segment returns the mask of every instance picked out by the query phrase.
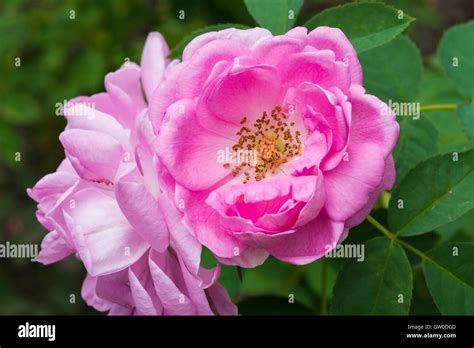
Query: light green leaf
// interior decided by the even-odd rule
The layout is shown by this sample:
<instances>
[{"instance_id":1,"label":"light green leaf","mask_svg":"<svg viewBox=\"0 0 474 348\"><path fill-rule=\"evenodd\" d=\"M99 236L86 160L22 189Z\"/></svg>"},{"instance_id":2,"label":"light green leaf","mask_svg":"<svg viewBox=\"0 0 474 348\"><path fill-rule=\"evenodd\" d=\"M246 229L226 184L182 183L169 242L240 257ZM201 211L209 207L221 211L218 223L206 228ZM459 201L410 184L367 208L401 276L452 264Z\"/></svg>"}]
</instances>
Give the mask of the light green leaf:
<instances>
[{"instance_id":1,"label":"light green leaf","mask_svg":"<svg viewBox=\"0 0 474 348\"><path fill-rule=\"evenodd\" d=\"M474 46L472 43L474 40L474 21L470 21L453 27L446 31L440 43L438 52L442 67L445 73L453 83L457 90L464 96L468 98L474 97Z\"/></svg>"},{"instance_id":2,"label":"light green leaf","mask_svg":"<svg viewBox=\"0 0 474 348\"><path fill-rule=\"evenodd\" d=\"M438 133L430 121L425 118L424 114L421 114L419 120L409 116L403 116L397 117L400 127L399 139L393 153L395 162L397 177L397 184L394 186L397 187L399 182L404 178L408 171L419 163L437 154L437 141Z\"/></svg>"},{"instance_id":3,"label":"light green leaf","mask_svg":"<svg viewBox=\"0 0 474 348\"><path fill-rule=\"evenodd\" d=\"M330 8L321 12L308 21L305 25L310 31L319 26L327 26L339 28L344 32L351 42L358 53L360 53L384 44L390 41L407 28L414 19L401 11L383 4L377 3L362 3L352 3L341 6Z\"/></svg>"},{"instance_id":4,"label":"light green leaf","mask_svg":"<svg viewBox=\"0 0 474 348\"><path fill-rule=\"evenodd\" d=\"M435 303L442 314L447 315L474 315L474 243L458 243L460 242L441 245L427 254L428 258L423 261L423 266L426 282Z\"/></svg>"},{"instance_id":5,"label":"light green leaf","mask_svg":"<svg viewBox=\"0 0 474 348\"><path fill-rule=\"evenodd\" d=\"M293 27L295 20L298 15L303 4L303 0L244 0L248 10L259 25L271 31L275 35L283 34Z\"/></svg>"},{"instance_id":6,"label":"light green leaf","mask_svg":"<svg viewBox=\"0 0 474 348\"><path fill-rule=\"evenodd\" d=\"M422 234L455 220L474 207L474 149L460 153L450 153L430 158L413 168L402 180L399 185L393 192L390 203L388 221L391 230L402 235L407 236Z\"/></svg>"},{"instance_id":7,"label":"light green leaf","mask_svg":"<svg viewBox=\"0 0 474 348\"><path fill-rule=\"evenodd\" d=\"M330 313L337 315L406 315L409 311L412 294L413 281L411 268L404 250L393 241L379 236L365 243L365 261L359 262L355 259L349 259L345 264L339 274L334 287Z\"/></svg>"},{"instance_id":8,"label":"light green leaf","mask_svg":"<svg viewBox=\"0 0 474 348\"><path fill-rule=\"evenodd\" d=\"M471 138L474 138L474 105L467 104L463 104L458 106L457 111L466 132Z\"/></svg>"},{"instance_id":9,"label":"light green leaf","mask_svg":"<svg viewBox=\"0 0 474 348\"><path fill-rule=\"evenodd\" d=\"M197 30L186 36L171 50L169 54L169 58L174 59L181 59L183 51L187 44L188 44L196 37L207 32L218 31L230 28L244 29L248 29L250 27L239 24L227 23L225 24L221 24L211 25Z\"/></svg>"},{"instance_id":10,"label":"light green leaf","mask_svg":"<svg viewBox=\"0 0 474 348\"><path fill-rule=\"evenodd\" d=\"M410 39L405 36L400 35L390 42L359 55L359 59L363 68L364 86L369 93L374 95L387 102L390 100L394 102L413 101L418 93L422 72L422 61L420 53L418 49Z\"/></svg>"}]
</instances>

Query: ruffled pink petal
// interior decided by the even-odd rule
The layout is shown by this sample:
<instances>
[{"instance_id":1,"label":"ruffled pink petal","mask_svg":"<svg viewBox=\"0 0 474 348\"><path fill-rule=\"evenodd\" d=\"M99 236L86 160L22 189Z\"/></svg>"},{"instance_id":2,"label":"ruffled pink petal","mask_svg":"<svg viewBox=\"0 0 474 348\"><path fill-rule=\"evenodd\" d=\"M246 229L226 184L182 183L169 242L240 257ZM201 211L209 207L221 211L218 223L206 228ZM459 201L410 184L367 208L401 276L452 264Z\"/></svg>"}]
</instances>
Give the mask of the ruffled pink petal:
<instances>
[{"instance_id":1,"label":"ruffled pink petal","mask_svg":"<svg viewBox=\"0 0 474 348\"><path fill-rule=\"evenodd\" d=\"M270 114L272 109L278 104L281 99L281 81L277 70L271 66L265 65L258 65L246 66L234 64L228 71L218 78L215 78L213 82L205 89L198 103L199 122L205 127L209 129L215 129L216 118L232 125L236 126L236 131L242 127L240 123L243 117L247 117L250 124L265 111ZM219 126L219 134L225 130L225 123Z\"/></svg>"},{"instance_id":2,"label":"ruffled pink petal","mask_svg":"<svg viewBox=\"0 0 474 348\"><path fill-rule=\"evenodd\" d=\"M96 293L98 297L114 304L127 308L131 311L134 307L133 298L130 287L129 280L129 273L128 269L124 269L124 270L110 274L97 277L96 284Z\"/></svg>"},{"instance_id":3,"label":"ruffled pink petal","mask_svg":"<svg viewBox=\"0 0 474 348\"><path fill-rule=\"evenodd\" d=\"M230 140L210 132L201 127L196 117L194 103L188 100L183 100L174 104L168 111L170 117L169 121L164 123L161 128L156 147L160 150L158 154L163 163L177 182L192 190L203 190L211 186L230 174L229 170L224 168L222 163L218 162L219 153L227 148L231 148L234 143Z\"/></svg>"},{"instance_id":4,"label":"ruffled pink petal","mask_svg":"<svg viewBox=\"0 0 474 348\"><path fill-rule=\"evenodd\" d=\"M163 311L163 307L156 293L151 275L149 271L148 262L148 254L144 254L141 259L129 268L128 269L128 274L131 294L132 296L135 308L134 315L162 315Z\"/></svg>"},{"instance_id":5,"label":"ruffled pink petal","mask_svg":"<svg viewBox=\"0 0 474 348\"><path fill-rule=\"evenodd\" d=\"M264 263L264 261L269 257L269 253L266 249L262 248L246 248L245 250L232 257L226 258L217 256L217 259L222 263L228 265L233 265L242 267L247 268L253 268L258 266Z\"/></svg>"},{"instance_id":6,"label":"ruffled pink petal","mask_svg":"<svg viewBox=\"0 0 474 348\"><path fill-rule=\"evenodd\" d=\"M365 143L357 145L349 145L347 156L347 161L341 161L339 165L334 169L324 173L324 181L326 192L326 210L330 218L335 221L344 221L348 219L365 205L369 198L369 194L375 190L382 180L384 173L385 162L383 154L379 146L373 143Z\"/></svg>"},{"instance_id":7,"label":"ruffled pink petal","mask_svg":"<svg viewBox=\"0 0 474 348\"><path fill-rule=\"evenodd\" d=\"M229 40L245 44L249 48L256 46L259 42L263 41L267 38L271 37L271 33L267 30L262 28L256 28L244 30L238 29L231 28L215 32L208 32L198 36L191 41L185 48L183 52L183 61L190 60L202 47L211 42L217 40Z\"/></svg>"},{"instance_id":8,"label":"ruffled pink petal","mask_svg":"<svg viewBox=\"0 0 474 348\"><path fill-rule=\"evenodd\" d=\"M149 264L150 270L157 294L164 308L164 315L196 315L196 310L192 302L189 298L175 283L170 277L170 273L180 272L179 265L175 260L175 264L172 263L167 265L167 260L170 256L165 254L161 254L151 251L150 253ZM168 267L173 267L174 269L169 270Z\"/></svg>"},{"instance_id":9,"label":"ruffled pink petal","mask_svg":"<svg viewBox=\"0 0 474 348\"><path fill-rule=\"evenodd\" d=\"M59 138L64 147L66 154L77 173L81 178L97 182L110 183L114 180L115 174L124 152L123 148L117 140L106 134L94 131L74 129L63 131Z\"/></svg>"},{"instance_id":10,"label":"ruffled pink petal","mask_svg":"<svg viewBox=\"0 0 474 348\"><path fill-rule=\"evenodd\" d=\"M161 81L168 61L169 48L165 40L161 34L157 32L153 32L148 35L142 54L140 66L141 66L141 80L147 99L150 99L152 93Z\"/></svg>"},{"instance_id":11,"label":"ruffled pink petal","mask_svg":"<svg viewBox=\"0 0 474 348\"><path fill-rule=\"evenodd\" d=\"M370 213L377 201L380 195L383 191L391 189L394 185L396 176L395 167L392 154L390 155L385 162L384 176L380 184L374 191L369 194L369 199L367 203L353 216L346 222L346 227L351 228L358 225L364 221Z\"/></svg>"},{"instance_id":12,"label":"ruffled pink petal","mask_svg":"<svg viewBox=\"0 0 474 348\"><path fill-rule=\"evenodd\" d=\"M288 237L276 246L268 250L271 255L283 261L299 265L307 264L312 262L324 255L324 253L334 247L340 238L344 231L344 223L334 222L323 211L318 217L302 227Z\"/></svg>"},{"instance_id":13,"label":"ruffled pink petal","mask_svg":"<svg viewBox=\"0 0 474 348\"><path fill-rule=\"evenodd\" d=\"M334 53L329 50L306 50L303 52L290 55L279 64L279 68L281 72L281 78L286 87L297 86L303 82L310 82L318 85L328 90L332 87L338 87L344 92L348 94L351 82L351 78L349 68L343 62L337 61Z\"/></svg>"},{"instance_id":14,"label":"ruffled pink petal","mask_svg":"<svg viewBox=\"0 0 474 348\"><path fill-rule=\"evenodd\" d=\"M133 229L122 214L115 199L97 190L91 189L86 189L77 193L71 198L75 200L75 208L69 209L65 216L71 235L80 257L89 273L93 276L109 274L126 268L138 260L149 247Z\"/></svg>"},{"instance_id":15,"label":"ruffled pink petal","mask_svg":"<svg viewBox=\"0 0 474 348\"><path fill-rule=\"evenodd\" d=\"M374 96L365 94L365 90L361 86L353 85L351 89L352 117L351 140L351 146L362 143L369 142L378 144L382 152L384 157L387 157L391 152L396 144L399 132L399 127L394 112L383 102Z\"/></svg>"},{"instance_id":16,"label":"ruffled pink petal","mask_svg":"<svg viewBox=\"0 0 474 348\"><path fill-rule=\"evenodd\" d=\"M81 295L84 300L88 305L101 312L110 310L112 305L107 301L104 300L97 296L96 289L97 278L87 274L82 286L81 291Z\"/></svg>"},{"instance_id":17,"label":"ruffled pink petal","mask_svg":"<svg viewBox=\"0 0 474 348\"><path fill-rule=\"evenodd\" d=\"M176 208L173 202L163 195L159 195L158 202L164 217L164 220L170 231L172 245L179 255L188 271L193 275L197 275L199 271L200 260L202 247L195 237L191 235L189 231L182 222L182 215Z\"/></svg>"},{"instance_id":18,"label":"ruffled pink petal","mask_svg":"<svg viewBox=\"0 0 474 348\"><path fill-rule=\"evenodd\" d=\"M219 315L238 315L238 310L237 306L233 304L231 300L227 291L226 291L220 284L216 283L207 290L208 295L213 305L216 309Z\"/></svg>"},{"instance_id":19,"label":"ruffled pink petal","mask_svg":"<svg viewBox=\"0 0 474 348\"><path fill-rule=\"evenodd\" d=\"M351 77L351 83L362 85L363 80L362 75L362 69L356 53L352 45L346 36L340 29L323 26L313 29L308 35L308 44L320 50L330 50L334 52L338 61L342 61L349 66Z\"/></svg>"},{"instance_id":20,"label":"ruffled pink petal","mask_svg":"<svg viewBox=\"0 0 474 348\"><path fill-rule=\"evenodd\" d=\"M125 175L119 177L115 185L115 192L117 202L121 210L136 233L154 249L160 252L162 252L168 248L170 237L168 227L163 223L164 217L158 202L147 189L144 184L133 180L129 175ZM137 170L133 164L132 170Z\"/></svg>"},{"instance_id":21,"label":"ruffled pink petal","mask_svg":"<svg viewBox=\"0 0 474 348\"><path fill-rule=\"evenodd\" d=\"M123 67L116 71L106 75L105 80L105 88L112 101L116 106L118 113L114 115L126 128L131 129L134 125L137 114L146 107L146 104L142 94L140 79L141 74L140 67L133 63L127 63Z\"/></svg>"},{"instance_id":22,"label":"ruffled pink petal","mask_svg":"<svg viewBox=\"0 0 474 348\"><path fill-rule=\"evenodd\" d=\"M114 114L107 114L98 110L92 98L82 98L86 100L80 103L73 101L71 105L65 110L65 116L68 122L65 130L76 129L80 129L84 130L95 131L109 135L115 139L125 148L129 146L129 136L120 123L112 116Z\"/></svg>"},{"instance_id":23,"label":"ruffled pink petal","mask_svg":"<svg viewBox=\"0 0 474 348\"><path fill-rule=\"evenodd\" d=\"M253 55L259 62L263 64L267 64L276 66L284 59L290 54L301 52L305 46L304 40L299 39L286 35L269 38L261 42L253 51Z\"/></svg>"},{"instance_id":24,"label":"ruffled pink petal","mask_svg":"<svg viewBox=\"0 0 474 348\"><path fill-rule=\"evenodd\" d=\"M222 222L222 218L219 213L205 202L209 192L205 191L199 192L193 192L178 184L176 187L175 199L178 207L181 206L186 213L183 221L190 229L199 242L207 247L217 256L225 258L231 258L246 251L246 246L236 238L220 228Z\"/></svg>"},{"instance_id":25,"label":"ruffled pink petal","mask_svg":"<svg viewBox=\"0 0 474 348\"><path fill-rule=\"evenodd\" d=\"M53 230L46 235L43 239L41 246L41 251L37 257L37 261L45 265L51 264L61 260L74 253L73 249L69 248L67 244L60 234L57 231Z\"/></svg>"}]
</instances>

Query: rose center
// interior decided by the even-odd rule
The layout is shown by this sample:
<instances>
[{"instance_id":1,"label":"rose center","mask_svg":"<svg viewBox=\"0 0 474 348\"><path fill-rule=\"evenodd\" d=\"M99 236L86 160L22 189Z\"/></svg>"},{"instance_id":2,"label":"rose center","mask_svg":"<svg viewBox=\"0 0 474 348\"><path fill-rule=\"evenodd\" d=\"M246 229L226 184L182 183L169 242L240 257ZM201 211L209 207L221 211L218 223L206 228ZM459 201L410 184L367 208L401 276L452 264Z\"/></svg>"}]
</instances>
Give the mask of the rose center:
<instances>
[{"instance_id":1,"label":"rose center","mask_svg":"<svg viewBox=\"0 0 474 348\"><path fill-rule=\"evenodd\" d=\"M242 160L232 161L234 163L231 168L230 163L225 163L223 168L228 168L232 171L232 175L236 176L243 172L244 177L242 182L245 184L253 178L256 181L260 181L270 174L275 174L279 167L293 158L301 154L302 150L300 137L301 133L294 130L295 122L290 121L290 116L283 112L280 106L275 106L269 117L267 112L263 112L260 118L256 119L252 127L247 127L247 117L243 117L240 122L242 128L236 133L238 140L232 147L232 157Z\"/></svg>"}]
</instances>

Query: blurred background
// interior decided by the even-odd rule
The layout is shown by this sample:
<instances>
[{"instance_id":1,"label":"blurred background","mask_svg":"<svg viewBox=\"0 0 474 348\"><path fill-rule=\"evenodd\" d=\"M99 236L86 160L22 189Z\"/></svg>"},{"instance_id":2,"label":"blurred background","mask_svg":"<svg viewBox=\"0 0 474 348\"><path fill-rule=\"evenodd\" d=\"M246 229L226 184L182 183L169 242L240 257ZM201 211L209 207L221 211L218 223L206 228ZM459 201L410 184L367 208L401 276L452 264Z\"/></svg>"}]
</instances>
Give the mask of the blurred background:
<instances>
[{"instance_id":1,"label":"blurred background","mask_svg":"<svg viewBox=\"0 0 474 348\"><path fill-rule=\"evenodd\" d=\"M138 63L148 31L161 31L171 48L186 35L205 26L220 23L239 23L256 26L241 0L203 0L199 1L179 0L101 0L29 1L3 0L0 6L0 242L39 243L46 232L35 219L35 203L26 196L26 188L31 187L44 175L54 171L64 156L58 137L65 125L64 118L55 116L55 104L79 95L90 95L103 90L103 79L106 73L117 69L127 58ZM13 314L96 314L81 299L80 290L85 271L80 263L71 257L65 261L47 267L22 259L0 259L0 315ZM340 261L330 259L330 271L326 280L329 287L325 294L321 293L321 260L305 267L296 267L273 260L254 270L244 270L241 283L236 268L224 267L222 280L243 313L281 313L274 304L277 297L287 302L289 293L293 293L298 301L291 313L320 313L320 296L330 297L330 290ZM443 32L446 28L474 17L474 0L387 0L386 2L417 18L407 33L423 53L425 69L419 101L423 103L455 102L459 97L441 74L437 62L432 57ZM470 141L450 115L445 112L436 116L435 127L449 128L441 142L447 151L452 146L467 145ZM423 278L415 278L412 314L439 314L429 296ZM301 24L322 10L348 1L329 1L307 0L296 23ZM471 214L445 228L444 238L455 236L459 240L472 222ZM357 228L360 233L351 233L352 242L360 242L379 234L364 224ZM431 247L424 242L431 239L423 236L409 240L422 250ZM384 211L374 213L380 221L384 221ZM213 264L212 258L206 252L205 263ZM180 10L185 10L185 19L179 19ZM16 57L21 59L21 66L15 66ZM411 261L415 266L420 261L411 257ZM76 295L75 303L70 302L71 295ZM21 160L17 161L17 153L21 153Z\"/></svg>"}]
</instances>

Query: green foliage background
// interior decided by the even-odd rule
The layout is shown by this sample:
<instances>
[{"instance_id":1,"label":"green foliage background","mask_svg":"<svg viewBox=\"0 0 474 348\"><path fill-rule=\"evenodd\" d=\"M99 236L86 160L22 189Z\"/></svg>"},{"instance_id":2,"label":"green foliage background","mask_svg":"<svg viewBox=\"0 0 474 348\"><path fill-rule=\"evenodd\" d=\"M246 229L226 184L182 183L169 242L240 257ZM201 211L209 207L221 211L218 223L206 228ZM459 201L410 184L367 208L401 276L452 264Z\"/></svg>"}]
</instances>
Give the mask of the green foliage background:
<instances>
[{"instance_id":1,"label":"green foliage background","mask_svg":"<svg viewBox=\"0 0 474 348\"><path fill-rule=\"evenodd\" d=\"M79 95L87 95L102 91L104 74L117 68L127 59L138 62L147 32L160 30L172 48L188 34L203 27L219 23L239 23L249 26L256 26L242 0L207 0L199 1L177 0L160 1L72 0L19 1L11 0L0 4L0 242L39 243L46 232L35 219L35 204L26 195L25 190L45 174L54 171L64 156L57 137L66 122L55 114L55 104ZM436 52L442 33L453 25L474 18L474 3L469 0L444 1L412 0L385 1L417 19L405 32L423 53L418 70L416 65L417 49L401 37L383 46L360 54L365 76L379 76L380 70L371 70L371 63L384 61L384 52L408 52L404 65L402 58L388 63L385 72L403 82L398 89L367 85L368 90L378 90L381 99L414 100L423 104L458 103L464 100L443 73ZM241 271L242 281L235 267L224 266L221 280L237 303L242 314L328 314L332 294L352 295L352 283L334 285L339 271L350 272L352 260L322 259L310 265L297 267L270 258L262 267ZM0 314L95 314L80 298L80 289L85 272L80 263L71 259L46 267L21 259L0 259ZM474 146L472 125L466 128L456 110L431 111L422 120L424 126L411 129L411 124L402 125L402 131L407 133L407 152L401 144L396 152L403 176L407 173L412 154L411 142L420 145L416 156L429 158L433 155L469 149ZM474 242L474 213L471 208L446 225L430 229L427 234L400 237L423 252L453 241ZM444 305L436 305L428 289L423 271L424 265L416 254L408 253L405 261L397 245L389 261L394 269L405 262L411 264L413 283L411 305L405 310L411 314L439 314ZM295 25L301 25L322 10L346 2L306 0ZM345 243L362 243L382 235L367 221L353 229ZM392 226L387 219L387 196L383 196L372 215L385 226ZM366 249L383 250L391 247L388 240L375 239L367 243ZM408 286L406 275L394 275L393 282L401 287ZM346 304L338 300L331 306L331 313L341 313L338 308L347 308ZM353 304L368 307L379 314L400 314L404 313L379 311L368 303ZM474 111L465 109L462 113L467 122L472 122ZM211 266L214 262L209 252L204 252L204 263ZM428 281L443 284L431 269ZM296 303L288 306L288 294L294 294ZM409 83L418 73L422 83ZM449 309L442 314L462 314L462 309L453 312ZM185 10L185 20L178 19L179 10ZM15 67L15 57L21 57L21 67ZM289 26L293 23L281 23L274 30ZM21 161L15 161L16 152L21 152ZM69 18L71 9L75 12L75 20ZM71 295L75 295L76 303L70 303ZM418 185L431 185L428 181Z\"/></svg>"}]
</instances>

